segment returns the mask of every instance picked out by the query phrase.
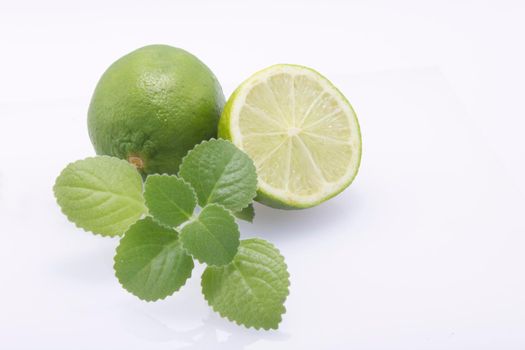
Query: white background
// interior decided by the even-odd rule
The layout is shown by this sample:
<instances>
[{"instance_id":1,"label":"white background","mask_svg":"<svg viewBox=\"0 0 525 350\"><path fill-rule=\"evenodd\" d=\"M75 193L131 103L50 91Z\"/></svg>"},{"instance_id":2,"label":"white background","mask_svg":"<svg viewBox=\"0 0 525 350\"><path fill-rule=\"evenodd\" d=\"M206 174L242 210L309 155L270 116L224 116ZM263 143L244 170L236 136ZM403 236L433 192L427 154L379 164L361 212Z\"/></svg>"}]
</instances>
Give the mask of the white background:
<instances>
[{"instance_id":1,"label":"white background","mask_svg":"<svg viewBox=\"0 0 525 350\"><path fill-rule=\"evenodd\" d=\"M525 349L525 144L524 140L525 8L524 1L342 1L312 0L108 1L0 1L0 349ZM65 221L50 191L57 173L69 162L94 154L86 130L86 109L97 80L108 65L130 50L157 42L182 47L197 55L217 74L226 95L253 72L275 63L296 63L314 67L334 82L350 99L361 121L364 145L362 168L354 184L341 195L314 209L287 213L257 205L255 224L242 224L243 237L256 235L274 242L286 257L291 275L291 292L280 330L269 332L247 330L221 319L208 308L199 291L200 266L181 292L159 303L145 303L124 291L113 276L112 259L117 240L91 236Z\"/></svg>"}]
</instances>

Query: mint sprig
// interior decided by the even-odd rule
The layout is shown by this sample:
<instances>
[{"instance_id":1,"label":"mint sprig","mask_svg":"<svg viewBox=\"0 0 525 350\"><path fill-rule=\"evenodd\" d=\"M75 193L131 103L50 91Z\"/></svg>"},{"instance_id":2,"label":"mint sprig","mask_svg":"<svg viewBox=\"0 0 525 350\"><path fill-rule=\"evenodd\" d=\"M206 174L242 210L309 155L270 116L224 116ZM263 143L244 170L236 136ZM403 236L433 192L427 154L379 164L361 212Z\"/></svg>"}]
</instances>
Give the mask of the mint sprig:
<instances>
[{"instance_id":1,"label":"mint sprig","mask_svg":"<svg viewBox=\"0 0 525 350\"><path fill-rule=\"evenodd\" d=\"M230 264L220 267L208 266L202 276L202 291L210 306L222 316L241 324L256 328L271 329L277 327L281 320L281 315L285 312L284 303L288 295L289 277L284 259L273 245L261 239L249 239L241 241L238 253Z\"/></svg>"},{"instance_id":2,"label":"mint sprig","mask_svg":"<svg viewBox=\"0 0 525 350\"><path fill-rule=\"evenodd\" d=\"M234 212L239 211L248 206L253 200L256 194L257 186L257 180L256 169L252 160L229 141L219 139L202 142L186 155L181 165L179 173L180 177L192 185L198 197L198 203L202 207L210 203L217 203Z\"/></svg>"},{"instance_id":3,"label":"mint sprig","mask_svg":"<svg viewBox=\"0 0 525 350\"><path fill-rule=\"evenodd\" d=\"M160 223L169 227L175 227L190 219L197 204L196 195L192 187L183 180L175 176L161 175L151 175L146 178L144 194L145 200L151 216Z\"/></svg>"},{"instance_id":4,"label":"mint sprig","mask_svg":"<svg viewBox=\"0 0 525 350\"><path fill-rule=\"evenodd\" d=\"M149 216L132 225L121 240L116 250L115 262L114 267L117 278L124 288L141 299L148 301L153 301L165 298L181 288L189 277L194 266L193 260L183 248L176 231L162 226L157 223Z\"/></svg>"},{"instance_id":5,"label":"mint sprig","mask_svg":"<svg viewBox=\"0 0 525 350\"><path fill-rule=\"evenodd\" d=\"M181 288L190 276L194 265L193 258L208 265L202 277L202 291L210 306L224 317L248 327L268 329L277 328L284 310L284 302L288 294L289 278L284 259L273 245L261 239L241 240L235 217L252 222L254 215L252 201L256 194L257 180L254 164L249 157L228 141L212 139L201 143L188 153L181 165L179 175L150 175L143 186L139 173L125 161L105 156L89 158L68 165L56 180L54 191L58 203L70 221L83 229L107 236L124 235L117 248L114 263L116 277L125 289L143 300L153 301L165 298Z\"/></svg>"},{"instance_id":6,"label":"mint sprig","mask_svg":"<svg viewBox=\"0 0 525 350\"><path fill-rule=\"evenodd\" d=\"M223 265L229 263L238 251L240 233L234 217L227 209L215 203L206 205L196 218L181 229L181 240L185 248L198 260L209 265Z\"/></svg>"},{"instance_id":7,"label":"mint sprig","mask_svg":"<svg viewBox=\"0 0 525 350\"><path fill-rule=\"evenodd\" d=\"M77 161L68 165L57 178L53 189L57 202L68 219L79 227L88 231L105 236L113 236L122 235L128 227L142 217L147 211L144 201L142 180L140 175L133 166L123 160L106 156L99 156Z\"/></svg>"}]
</instances>

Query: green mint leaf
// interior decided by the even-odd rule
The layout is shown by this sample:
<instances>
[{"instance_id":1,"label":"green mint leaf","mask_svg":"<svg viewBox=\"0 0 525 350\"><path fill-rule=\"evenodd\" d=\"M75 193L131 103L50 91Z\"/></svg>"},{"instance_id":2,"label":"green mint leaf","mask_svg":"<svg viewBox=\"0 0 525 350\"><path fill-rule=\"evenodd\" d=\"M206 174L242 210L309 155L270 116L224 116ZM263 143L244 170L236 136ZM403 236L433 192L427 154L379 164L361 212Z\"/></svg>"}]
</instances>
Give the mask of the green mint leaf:
<instances>
[{"instance_id":1,"label":"green mint leaf","mask_svg":"<svg viewBox=\"0 0 525 350\"><path fill-rule=\"evenodd\" d=\"M142 217L147 211L142 192L143 188L141 176L132 165L121 159L105 156L97 156L74 162L68 165L57 178L53 189L57 202L68 219L79 227L97 234L108 236L122 235L128 228L132 224Z\"/></svg>"},{"instance_id":2,"label":"green mint leaf","mask_svg":"<svg viewBox=\"0 0 525 350\"><path fill-rule=\"evenodd\" d=\"M189 277L194 266L192 258L186 252L179 241L177 232L158 224L149 216L132 225L121 240L116 252L114 268L116 276L124 288L141 299L148 301L153 301L165 298L181 288Z\"/></svg>"},{"instance_id":3,"label":"green mint leaf","mask_svg":"<svg viewBox=\"0 0 525 350\"><path fill-rule=\"evenodd\" d=\"M233 258L237 252L239 244L239 230L234 218L230 211L217 204L209 204L200 212L197 218L183 227L181 231L181 235L180 239L183 245L193 257L200 261L209 265L223 265L229 263Z\"/></svg>"},{"instance_id":4,"label":"green mint leaf","mask_svg":"<svg viewBox=\"0 0 525 350\"><path fill-rule=\"evenodd\" d=\"M252 160L243 152L230 142L222 139L213 139L199 144L185 156L182 162L179 173L182 178L191 184L197 195L199 204L202 208L209 203L217 203L234 212L239 211L251 203L256 194L257 184L256 170Z\"/></svg>"},{"instance_id":5,"label":"green mint leaf","mask_svg":"<svg viewBox=\"0 0 525 350\"><path fill-rule=\"evenodd\" d=\"M252 222L255 216L254 206L251 204L250 205L246 207L239 211L235 212L234 213L235 216L240 219L245 221Z\"/></svg>"},{"instance_id":6,"label":"green mint leaf","mask_svg":"<svg viewBox=\"0 0 525 350\"><path fill-rule=\"evenodd\" d=\"M285 311L284 302L288 296L289 276L284 259L273 245L265 240L257 239L248 239L241 241L237 254L229 265L218 267L207 267L202 276L202 291L210 306L223 317L227 318L240 324L258 329L276 329L281 320L281 316Z\"/></svg>"},{"instance_id":7,"label":"green mint leaf","mask_svg":"<svg viewBox=\"0 0 525 350\"><path fill-rule=\"evenodd\" d=\"M163 175L151 175L146 178L144 194L146 204L152 217L161 224L171 227L175 227L190 219L196 206L197 202L196 196L194 191L189 184L175 176Z\"/></svg>"}]
</instances>

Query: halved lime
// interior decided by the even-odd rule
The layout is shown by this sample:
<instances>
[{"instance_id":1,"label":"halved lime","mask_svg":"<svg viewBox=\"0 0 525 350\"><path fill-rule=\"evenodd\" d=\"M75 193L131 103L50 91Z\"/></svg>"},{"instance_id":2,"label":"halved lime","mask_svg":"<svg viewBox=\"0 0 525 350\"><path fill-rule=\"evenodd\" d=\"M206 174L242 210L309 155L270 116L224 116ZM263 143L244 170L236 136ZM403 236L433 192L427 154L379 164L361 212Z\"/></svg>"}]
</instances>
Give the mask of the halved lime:
<instances>
[{"instance_id":1,"label":"halved lime","mask_svg":"<svg viewBox=\"0 0 525 350\"><path fill-rule=\"evenodd\" d=\"M312 207L338 194L352 182L358 171L361 155L361 136L357 117L350 104L338 89L324 77L312 69L295 65L275 65L256 73L239 86L227 102L219 123L219 136L231 141L250 156L256 165L258 176L258 201L273 207L292 209Z\"/></svg>"}]
</instances>

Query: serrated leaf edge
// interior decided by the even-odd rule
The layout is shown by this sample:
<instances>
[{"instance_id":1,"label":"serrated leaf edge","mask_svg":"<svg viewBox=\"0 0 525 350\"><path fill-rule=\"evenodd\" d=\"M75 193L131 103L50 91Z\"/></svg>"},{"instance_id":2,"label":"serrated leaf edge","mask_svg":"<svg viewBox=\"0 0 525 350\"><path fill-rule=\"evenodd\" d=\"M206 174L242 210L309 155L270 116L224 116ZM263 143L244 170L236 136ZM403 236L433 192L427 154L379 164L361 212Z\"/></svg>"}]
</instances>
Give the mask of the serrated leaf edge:
<instances>
[{"instance_id":1,"label":"serrated leaf edge","mask_svg":"<svg viewBox=\"0 0 525 350\"><path fill-rule=\"evenodd\" d=\"M89 230L82 227L70 218L70 216L65 213L62 207L59 202L56 192L56 179L58 179L70 165L83 161L90 159L100 158L104 158L115 159L125 163L132 167L134 166L125 160L115 157L104 155L98 155L94 156L88 157L71 162L66 165L55 179L55 182L52 188L54 198L59 207L60 211L67 219L71 223L77 228L85 232L98 236L112 238L118 237L122 237L124 234L134 223L129 225L122 233L113 235L109 235L98 232L94 232ZM144 205L145 210L142 216L137 219L136 222L148 216L149 210L146 205L144 200L143 206ZM142 180L142 192L144 192L144 183Z\"/></svg>"},{"instance_id":2,"label":"serrated leaf edge","mask_svg":"<svg viewBox=\"0 0 525 350\"><path fill-rule=\"evenodd\" d=\"M237 229L239 233L239 244L237 247L237 251L231 261L227 263L222 265L210 264L206 262L201 260L192 254L185 246L182 240L181 241L182 246L185 251L195 260L197 260L200 264L204 264L207 266L216 267L220 267L225 266L232 262L236 255L238 251L238 249L240 245L240 228L236 220L236 218L232 211L226 208L222 205L218 203L210 203L204 206L199 214L200 216L200 214L204 208L214 206L220 207L229 213L233 218L234 223L237 227ZM184 223L184 226L198 220L198 215L197 217ZM182 228L180 234L178 235L182 236Z\"/></svg>"},{"instance_id":3,"label":"serrated leaf edge","mask_svg":"<svg viewBox=\"0 0 525 350\"><path fill-rule=\"evenodd\" d=\"M247 207L254 202L255 197L257 196L258 182L258 176L254 161L244 150L242 150L230 141L225 139L219 138L209 138L211 139L204 140L197 144L190 150L186 154L181 160L180 166L176 176L182 179L180 175L180 170L181 172L182 165L190 153L200 146L204 144L217 141L220 142L224 142L232 145L238 150L246 155L250 159L255 170L257 187L255 191L253 191L253 195L250 203L239 209L236 211L241 211ZM210 202L206 204L211 204ZM197 200L198 202L198 197ZM216 203L219 204L221 203Z\"/></svg>"},{"instance_id":4,"label":"serrated leaf edge","mask_svg":"<svg viewBox=\"0 0 525 350\"><path fill-rule=\"evenodd\" d=\"M148 299L138 296L129 290L123 285L119 279L116 274L116 258L118 249L120 246L120 241L115 250L115 254L113 258L113 267L114 275L116 279L122 288L135 297L143 301L150 303L163 300L173 295L181 289L186 285L187 281L191 279L195 266L191 270L189 275L182 285L177 289L172 292L172 293L161 298L153 299ZM176 234L180 235L181 234L174 230ZM185 250L183 246L181 241L181 247ZM130 225L130 229L135 224ZM189 253L188 255L193 259L193 258ZM121 239L125 237L122 235ZM153 219L150 215L149 217ZM179 239L179 237L176 238Z\"/></svg>"},{"instance_id":5,"label":"serrated leaf edge","mask_svg":"<svg viewBox=\"0 0 525 350\"><path fill-rule=\"evenodd\" d=\"M172 177L173 176L180 180L185 184L188 185L191 190L195 200L196 206L196 207L200 206L198 204L198 199L195 190L192 185L185 180L177 174L178 175L172 175L165 173L161 173L163 174L154 174L148 175L144 181L143 182L143 192L145 195L145 184L149 176L151 176ZM175 229L176 227L169 226L164 224L158 220L157 220L153 214L149 213L149 208L146 203L146 197L144 196L145 201L144 202L149 215L156 223L166 228L168 228ZM182 225L187 223L192 220L191 219L191 218L180 224ZM195 207L194 210L192 214L196 213L195 212Z\"/></svg>"},{"instance_id":6,"label":"serrated leaf edge","mask_svg":"<svg viewBox=\"0 0 525 350\"><path fill-rule=\"evenodd\" d=\"M288 271L288 267L285 259L278 248L272 243L263 239L257 238L250 238L249 240L256 240L266 242L271 244L275 248L279 255L282 259L284 264L287 277L286 282L286 288L287 292L284 298L282 306L283 306L283 312L279 316L279 321L275 327L267 327L269 328L258 326L260 327L255 326L247 325L236 320L231 318L215 308L206 297L203 291L203 280L201 275L201 293L209 306L214 312L218 313L221 317L226 319L240 326L242 326L248 329L251 328L258 330L263 329L266 331L273 330L277 330L282 320L283 315L286 313L287 309L284 305L290 293L290 275Z\"/></svg>"},{"instance_id":7,"label":"serrated leaf edge","mask_svg":"<svg viewBox=\"0 0 525 350\"><path fill-rule=\"evenodd\" d=\"M235 214L238 213L247 208L251 205L253 206L253 200L249 205L245 207L238 211L234 212L230 210L232 214L236 219L251 223L253 223L254 220L256 215L255 208L253 207L253 212L253 216L251 220L241 218Z\"/></svg>"}]
</instances>

